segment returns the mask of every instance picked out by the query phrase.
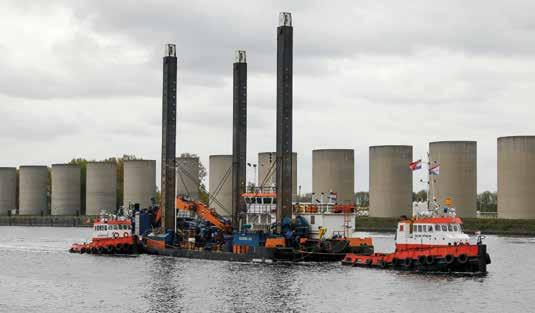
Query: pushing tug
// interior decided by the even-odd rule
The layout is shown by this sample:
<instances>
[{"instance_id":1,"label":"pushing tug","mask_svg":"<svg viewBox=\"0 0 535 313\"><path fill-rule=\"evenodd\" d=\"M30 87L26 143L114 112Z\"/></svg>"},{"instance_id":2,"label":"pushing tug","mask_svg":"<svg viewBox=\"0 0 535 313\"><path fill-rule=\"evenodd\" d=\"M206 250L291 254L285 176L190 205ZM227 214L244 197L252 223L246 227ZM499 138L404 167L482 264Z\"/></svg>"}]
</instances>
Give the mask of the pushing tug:
<instances>
[{"instance_id":1,"label":"pushing tug","mask_svg":"<svg viewBox=\"0 0 535 313\"><path fill-rule=\"evenodd\" d=\"M132 234L132 223L130 219L113 215L102 214L99 219L94 222L93 229L93 236L90 242L86 243L76 243L72 245L69 251L72 253L103 254L131 254L139 252L140 245L138 239L138 237Z\"/></svg>"},{"instance_id":2,"label":"pushing tug","mask_svg":"<svg viewBox=\"0 0 535 313\"><path fill-rule=\"evenodd\" d=\"M487 266L491 261L485 245L482 241L483 237L479 233L476 238L471 238L463 232L462 221L455 213L455 209L446 207L442 208L436 207L432 210L424 210L416 213L412 219L403 217L398 223L395 240L395 253L348 253L342 261L342 265L358 266L424 272L433 272L485 274L487 270Z\"/></svg>"}]
</instances>

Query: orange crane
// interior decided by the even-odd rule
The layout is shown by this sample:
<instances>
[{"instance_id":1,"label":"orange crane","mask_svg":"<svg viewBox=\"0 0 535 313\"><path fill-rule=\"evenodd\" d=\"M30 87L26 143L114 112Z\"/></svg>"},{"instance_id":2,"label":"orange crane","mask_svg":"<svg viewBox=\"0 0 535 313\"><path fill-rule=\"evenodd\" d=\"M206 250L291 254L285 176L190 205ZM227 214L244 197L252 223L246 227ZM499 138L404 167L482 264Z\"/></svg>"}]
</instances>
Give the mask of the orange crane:
<instances>
[{"instance_id":1,"label":"orange crane","mask_svg":"<svg viewBox=\"0 0 535 313\"><path fill-rule=\"evenodd\" d=\"M196 213L198 217L213 224L217 228L227 233L232 233L232 226L215 212L215 210L210 208L203 203L199 201L185 199L181 196L177 196L176 199L175 207L180 210L188 211L192 211Z\"/></svg>"}]
</instances>

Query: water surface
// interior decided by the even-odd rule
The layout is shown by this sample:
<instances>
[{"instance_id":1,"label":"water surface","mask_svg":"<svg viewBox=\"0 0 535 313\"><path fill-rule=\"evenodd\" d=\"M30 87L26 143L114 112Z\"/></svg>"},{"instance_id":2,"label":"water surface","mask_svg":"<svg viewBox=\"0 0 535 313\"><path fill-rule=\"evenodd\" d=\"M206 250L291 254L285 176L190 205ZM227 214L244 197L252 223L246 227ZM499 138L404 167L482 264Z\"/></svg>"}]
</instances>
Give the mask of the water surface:
<instances>
[{"instance_id":1,"label":"water surface","mask_svg":"<svg viewBox=\"0 0 535 313\"><path fill-rule=\"evenodd\" d=\"M89 228L0 227L0 312L114 312L367 312L485 312L535 312L535 238L489 236L486 240L492 259L488 275L484 277L455 277L398 272L387 270L345 267L338 264L276 265L251 264L152 256L118 257L71 254L66 251L71 243L86 240L90 235ZM381 237L376 244L380 250L392 249L393 239L389 234L375 234Z\"/></svg>"}]
</instances>

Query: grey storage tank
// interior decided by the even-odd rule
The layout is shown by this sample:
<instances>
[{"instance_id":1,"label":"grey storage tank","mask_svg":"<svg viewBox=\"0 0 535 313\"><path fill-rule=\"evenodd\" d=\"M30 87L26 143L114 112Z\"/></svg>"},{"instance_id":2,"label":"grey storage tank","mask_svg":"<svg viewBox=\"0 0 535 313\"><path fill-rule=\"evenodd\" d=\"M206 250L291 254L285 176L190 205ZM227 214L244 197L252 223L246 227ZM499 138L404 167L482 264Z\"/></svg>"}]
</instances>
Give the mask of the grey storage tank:
<instances>
[{"instance_id":1,"label":"grey storage tank","mask_svg":"<svg viewBox=\"0 0 535 313\"><path fill-rule=\"evenodd\" d=\"M337 193L337 203L354 203L355 170L354 153L354 149L319 149L313 151L312 156L313 160L312 169L312 188L315 198L319 199L321 194L328 195L331 191Z\"/></svg>"},{"instance_id":2,"label":"grey storage tank","mask_svg":"<svg viewBox=\"0 0 535 313\"><path fill-rule=\"evenodd\" d=\"M215 209L219 214L228 218L231 218L232 214L232 167L233 155L211 155L209 158L209 192L211 196L215 196L215 200L210 198L209 206Z\"/></svg>"},{"instance_id":3,"label":"grey storage tank","mask_svg":"<svg viewBox=\"0 0 535 313\"><path fill-rule=\"evenodd\" d=\"M200 169L199 164L199 157L178 157L177 160L176 187L177 195L188 195L195 200L199 200L199 185L200 187L199 174Z\"/></svg>"},{"instance_id":4,"label":"grey storage tank","mask_svg":"<svg viewBox=\"0 0 535 313\"><path fill-rule=\"evenodd\" d=\"M53 164L51 170L51 178L52 182L51 193L51 215L80 215L81 211L81 169L79 165L69 164Z\"/></svg>"},{"instance_id":5,"label":"grey storage tank","mask_svg":"<svg viewBox=\"0 0 535 313\"><path fill-rule=\"evenodd\" d=\"M19 215L47 215L48 213L49 171L48 166L20 166L19 171Z\"/></svg>"},{"instance_id":6,"label":"grey storage tank","mask_svg":"<svg viewBox=\"0 0 535 313\"><path fill-rule=\"evenodd\" d=\"M535 219L535 202L532 197L535 187L535 136L511 136L497 138L498 196L498 217L510 219Z\"/></svg>"},{"instance_id":7,"label":"grey storage tank","mask_svg":"<svg viewBox=\"0 0 535 313\"><path fill-rule=\"evenodd\" d=\"M258 169L258 178L257 185L261 187L262 183L264 187L276 186L276 152L259 152L258 155L258 161L257 165ZM297 192L297 153L293 151L292 156L292 194L295 199Z\"/></svg>"},{"instance_id":8,"label":"grey storage tank","mask_svg":"<svg viewBox=\"0 0 535 313\"><path fill-rule=\"evenodd\" d=\"M124 196L123 205L126 209L131 204L139 203L141 208L148 208L151 204L151 199L156 197L156 160L130 160L124 162Z\"/></svg>"},{"instance_id":9,"label":"grey storage tank","mask_svg":"<svg viewBox=\"0 0 535 313\"><path fill-rule=\"evenodd\" d=\"M453 204L452 205L456 210L457 216L462 217L475 217L477 208L477 142L473 141L442 141L440 142L431 142L429 145L430 159L431 167L439 165L439 175L432 175L430 185L430 196L434 194L437 201L441 206L445 205L445 199L451 198Z\"/></svg>"},{"instance_id":10,"label":"grey storage tank","mask_svg":"<svg viewBox=\"0 0 535 313\"><path fill-rule=\"evenodd\" d=\"M9 214L8 212L16 209L16 168L12 167L0 167L0 216Z\"/></svg>"},{"instance_id":11,"label":"grey storage tank","mask_svg":"<svg viewBox=\"0 0 535 313\"><path fill-rule=\"evenodd\" d=\"M412 170L408 167L412 161L413 147L402 145L389 145L385 146L370 146L369 151L369 215L372 217L399 217L403 215L410 216L412 213Z\"/></svg>"},{"instance_id":12,"label":"grey storage tank","mask_svg":"<svg viewBox=\"0 0 535 313\"><path fill-rule=\"evenodd\" d=\"M86 215L99 215L102 209L112 210L116 208L117 204L117 166L115 162L87 162L86 185Z\"/></svg>"}]
</instances>

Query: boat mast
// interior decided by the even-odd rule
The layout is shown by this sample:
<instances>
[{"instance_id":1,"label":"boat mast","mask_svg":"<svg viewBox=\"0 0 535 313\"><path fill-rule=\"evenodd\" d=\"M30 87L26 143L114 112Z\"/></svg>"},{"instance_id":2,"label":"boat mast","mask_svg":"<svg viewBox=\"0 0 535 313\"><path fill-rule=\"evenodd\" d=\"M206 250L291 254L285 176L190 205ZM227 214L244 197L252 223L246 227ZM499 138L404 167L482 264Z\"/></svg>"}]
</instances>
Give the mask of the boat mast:
<instances>
[{"instance_id":1,"label":"boat mast","mask_svg":"<svg viewBox=\"0 0 535 313\"><path fill-rule=\"evenodd\" d=\"M163 85L162 108L162 148L161 171L161 204L160 209L162 213L161 222L162 220L162 231L165 232L170 229L175 230L175 211L176 159L176 108L177 76L177 67L176 46L173 44L167 44L165 50L165 55L163 59Z\"/></svg>"},{"instance_id":2,"label":"boat mast","mask_svg":"<svg viewBox=\"0 0 535 313\"><path fill-rule=\"evenodd\" d=\"M241 195L246 192L246 162L247 128L247 74L246 51L236 50L235 61L233 65L233 152L232 175L232 225L235 229L239 229L239 219L244 207Z\"/></svg>"},{"instance_id":3,"label":"boat mast","mask_svg":"<svg viewBox=\"0 0 535 313\"><path fill-rule=\"evenodd\" d=\"M276 167L277 221L277 231L281 230L282 221L286 218L292 218L292 133L293 87L293 30L291 13L281 12L279 18L279 26L277 29L277 88L276 141Z\"/></svg>"}]
</instances>

